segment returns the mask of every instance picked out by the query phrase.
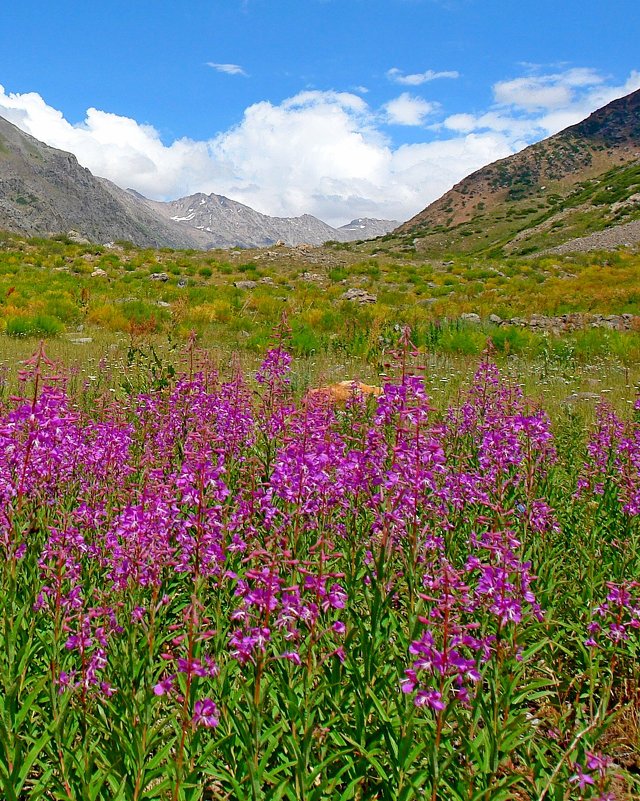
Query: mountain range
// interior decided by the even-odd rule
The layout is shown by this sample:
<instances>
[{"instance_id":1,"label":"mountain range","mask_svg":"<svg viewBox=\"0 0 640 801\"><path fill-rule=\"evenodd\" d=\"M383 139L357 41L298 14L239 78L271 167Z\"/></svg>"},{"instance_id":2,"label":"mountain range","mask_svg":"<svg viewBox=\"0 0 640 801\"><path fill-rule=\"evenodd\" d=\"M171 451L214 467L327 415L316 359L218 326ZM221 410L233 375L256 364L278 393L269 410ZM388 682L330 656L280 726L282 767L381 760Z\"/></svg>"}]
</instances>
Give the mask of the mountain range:
<instances>
[{"instance_id":1,"label":"mountain range","mask_svg":"<svg viewBox=\"0 0 640 801\"><path fill-rule=\"evenodd\" d=\"M149 200L133 190L123 190L104 178L97 177L80 165L74 155L48 146L0 117L0 229L30 235L50 235L75 230L90 240L100 242L127 240L139 246L209 249L215 247L261 247L281 241L290 245L305 243L319 245L331 240L341 242L367 239L387 233L397 227L398 221L359 219L337 229L310 215L291 218L269 217L224 196L197 194L167 203Z\"/></svg>"},{"instance_id":2,"label":"mountain range","mask_svg":"<svg viewBox=\"0 0 640 801\"><path fill-rule=\"evenodd\" d=\"M196 249L269 246L279 241L291 245L367 240L376 237L375 249L409 251L428 257L462 254L509 256L562 248L588 249L640 241L640 89L595 111L588 118L511 156L488 165L470 175L399 228L397 221L358 219L337 229L310 215L290 218L271 217L221 195L200 193L169 202L152 201L132 190L125 190L81 167L73 154L50 148L0 117L0 229L31 235L46 235L75 229L92 241L129 240L137 245Z\"/></svg>"}]
</instances>

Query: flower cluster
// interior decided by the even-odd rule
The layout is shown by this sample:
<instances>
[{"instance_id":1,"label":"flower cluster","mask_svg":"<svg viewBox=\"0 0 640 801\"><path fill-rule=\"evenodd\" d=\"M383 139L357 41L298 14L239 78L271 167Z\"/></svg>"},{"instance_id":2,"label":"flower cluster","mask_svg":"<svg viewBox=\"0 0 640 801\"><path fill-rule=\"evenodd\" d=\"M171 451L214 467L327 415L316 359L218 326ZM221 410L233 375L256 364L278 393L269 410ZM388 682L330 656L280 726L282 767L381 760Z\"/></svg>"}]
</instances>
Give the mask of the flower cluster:
<instances>
[{"instance_id":1,"label":"flower cluster","mask_svg":"<svg viewBox=\"0 0 640 801\"><path fill-rule=\"evenodd\" d=\"M607 642L615 646L627 642L632 638L640 640L640 581L629 581L622 583L607 582L608 592L605 600L594 608L594 618L588 626L589 637L584 644L594 648Z\"/></svg>"},{"instance_id":2,"label":"flower cluster","mask_svg":"<svg viewBox=\"0 0 640 801\"><path fill-rule=\"evenodd\" d=\"M566 494L567 479L547 415L501 378L496 366L484 360L466 396L445 411L433 408L425 381L404 369L399 383L387 381L379 398L354 396L339 408L313 396L295 404L290 381L291 357L279 346L268 353L252 383L237 371L227 380L190 362L189 373L158 388L122 399L95 394L93 406L76 404L63 380L45 381L37 358L17 397L0 407L0 542L7 593L4 627L21 618L8 604L28 598L25 609L34 610L39 665L46 665L54 715L62 708L96 721L98 705L127 710L144 738L177 731L173 746L145 745L150 754L175 754L176 773L196 771L198 749L227 748L216 782L232 762L243 737L261 749L261 721L271 717L277 737L307 738L288 746L287 756L308 753L329 771L336 762L322 750L327 725L346 725L334 740L346 751L377 725L372 705L398 704L383 726L394 727L401 711L411 716L406 730L435 731L438 747L451 720L450 746L489 695L494 699L493 724L505 720L498 675L514 683L529 670L512 731L523 731L542 692L528 704L526 688L539 686L544 649L556 615L578 607L571 598L545 617L553 579L543 554L588 547L570 517L585 521L596 508L594 530L616 534L616 570L601 569L574 626L575 638L590 647L572 660L595 664L610 657L610 682L629 677L639 653L640 583L637 579L637 529L640 506L640 429L601 404L584 463L575 467L579 492ZM607 758L588 750L586 760L569 767L576 754L550 760L579 791L607 796ZM308 714L318 731L284 722L285 712L302 715L314 692L332 701ZM376 647L391 655L382 676L375 675ZM559 492L547 491L558 475L555 486L568 497L564 511L556 508ZM338 697L346 685L352 690L343 710ZM572 738L557 737L551 747L569 747ZM284 768L279 763L269 775L274 783ZM251 752L252 770L264 763Z\"/></svg>"}]
</instances>

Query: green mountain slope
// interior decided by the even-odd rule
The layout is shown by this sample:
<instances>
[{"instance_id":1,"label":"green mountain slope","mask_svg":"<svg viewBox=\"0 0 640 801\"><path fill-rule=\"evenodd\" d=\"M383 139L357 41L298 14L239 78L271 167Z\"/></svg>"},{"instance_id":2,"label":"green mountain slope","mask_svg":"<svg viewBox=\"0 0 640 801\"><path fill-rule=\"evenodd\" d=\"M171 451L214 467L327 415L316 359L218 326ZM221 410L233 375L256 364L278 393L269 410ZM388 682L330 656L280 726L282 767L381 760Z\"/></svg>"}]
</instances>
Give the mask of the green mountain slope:
<instances>
[{"instance_id":1,"label":"green mountain slope","mask_svg":"<svg viewBox=\"0 0 640 801\"><path fill-rule=\"evenodd\" d=\"M585 120L514 155L491 164L473 173L393 233L399 244L410 245L420 252L432 254L473 253L495 255L522 254L555 247L572 239L640 218L640 90L600 108Z\"/></svg>"}]
</instances>

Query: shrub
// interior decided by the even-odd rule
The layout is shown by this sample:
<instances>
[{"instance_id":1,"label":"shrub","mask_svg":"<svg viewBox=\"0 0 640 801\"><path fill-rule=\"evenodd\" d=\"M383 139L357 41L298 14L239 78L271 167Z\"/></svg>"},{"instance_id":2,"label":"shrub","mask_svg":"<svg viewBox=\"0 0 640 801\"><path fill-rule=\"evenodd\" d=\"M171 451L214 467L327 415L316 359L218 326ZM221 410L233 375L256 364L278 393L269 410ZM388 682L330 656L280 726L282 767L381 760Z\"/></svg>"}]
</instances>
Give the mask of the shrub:
<instances>
[{"instance_id":1,"label":"shrub","mask_svg":"<svg viewBox=\"0 0 640 801\"><path fill-rule=\"evenodd\" d=\"M57 335L62 332L63 326L61 322L55 318L48 315L41 314L33 317L23 316L17 316L7 319L5 330L6 334L13 337L32 336L52 337Z\"/></svg>"},{"instance_id":2,"label":"shrub","mask_svg":"<svg viewBox=\"0 0 640 801\"><path fill-rule=\"evenodd\" d=\"M332 269L328 272L328 276L330 280L335 282L339 282L348 278L348 273L346 269L342 267L337 267Z\"/></svg>"},{"instance_id":3,"label":"shrub","mask_svg":"<svg viewBox=\"0 0 640 801\"><path fill-rule=\"evenodd\" d=\"M513 327L502 326L491 333L491 339L493 344L497 351L508 354L510 353L519 354L523 353L529 345L531 340L531 335L521 329Z\"/></svg>"},{"instance_id":4,"label":"shrub","mask_svg":"<svg viewBox=\"0 0 640 801\"><path fill-rule=\"evenodd\" d=\"M320 351L322 342L319 337L309 325L303 324L294 329L292 336L292 345L295 352L303 356L307 356Z\"/></svg>"},{"instance_id":5,"label":"shrub","mask_svg":"<svg viewBox=\"0 0 640 801\"><path fill-rule=\"evenodd\" d=\"M446 352L456 353L464 355L476 355L482 352L486 346L487 337L483 332L473 329L465 327L460 327L457 329L452 329L445 333L441 341L441 348Z\"/></svg>"}]
</instances>

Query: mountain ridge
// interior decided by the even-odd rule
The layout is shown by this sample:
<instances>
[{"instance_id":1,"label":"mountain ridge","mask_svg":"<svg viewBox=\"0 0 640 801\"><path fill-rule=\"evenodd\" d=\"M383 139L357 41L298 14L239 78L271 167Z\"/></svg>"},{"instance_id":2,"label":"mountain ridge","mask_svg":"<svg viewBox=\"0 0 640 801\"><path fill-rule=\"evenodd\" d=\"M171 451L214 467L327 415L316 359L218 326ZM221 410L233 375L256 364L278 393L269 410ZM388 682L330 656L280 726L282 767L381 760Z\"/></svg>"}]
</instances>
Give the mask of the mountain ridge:
<instances>
[{"instance_id":1,"label":"mountain ridge","mask_svg":"<svg viewBox=\"0 0 640 801\"><path fill-rule=\"evenodd\" d=\"M143 206L131 204L125 191L105 179L96 178L88 169L81 166L73 154L50 147L20 130L0 116L0 228L30 235L62 233L70 229L80 229L84 235L97 241L127 239L145 246L193 247L195 239L191 233L166 223L148 212Z\"/></svg>"},{"instance_id":2,"label":"mountain ridge","mask_svg":"<svg viewBox=\"0 0 640 801\"><path fill-rule=\"evenodd\" d=\"M524 255L542 250L552 250L574 239L582 247L602 239L593 235L640 219L640 89L601 107L581 121L506 158L494 162L472 173L404 224L360 217L336 229L309 214L296 217L270 217L222 195L199 193L167 202L149 200L134 190L124 190L83 168L72 154L49 147L0 117L0 227L27 235L61 233L73 228L95 241L127 239L138 245L198 249L269 246L278 243L320 245L329 241L343 243L376 237L374 248L411 250L426 256L469 254L492 256ZM620 234L622 244L630 227Z\"/></svg>"},{"instance_id":3,"label":"mountain ridge","mask_svg":"<svg viewBox=\"0 0 640 801\"><path fill-rule=\"evenodd\" d=\"M265 247L280 241L292 246L303 244L321 245L328 241L344 242L371 238L388 233L396 227L396 221L374 220L367 218L358 218L343 226L335 228L310 214L304 214L297 217L274 217L263 214L242 203L217 194L196 193L173 201L155 201L143 198L147 206L174 222L196 229L211 238L211 247Z\"/></svg>"}]
</instances>

